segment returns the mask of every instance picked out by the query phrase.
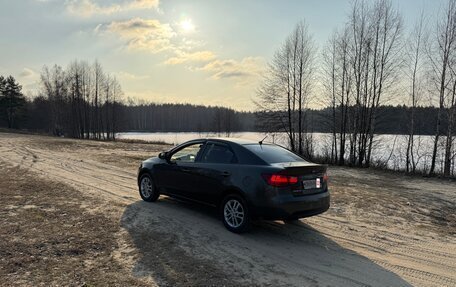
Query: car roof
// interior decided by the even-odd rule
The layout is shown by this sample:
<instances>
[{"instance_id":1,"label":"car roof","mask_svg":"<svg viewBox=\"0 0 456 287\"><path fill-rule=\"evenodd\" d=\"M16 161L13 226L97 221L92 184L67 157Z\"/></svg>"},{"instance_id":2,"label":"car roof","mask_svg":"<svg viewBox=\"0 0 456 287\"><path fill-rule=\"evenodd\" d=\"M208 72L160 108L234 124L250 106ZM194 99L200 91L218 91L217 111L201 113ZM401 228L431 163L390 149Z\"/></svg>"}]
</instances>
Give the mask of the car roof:
<instances>
[{"instance_id":1,"label":"car roof","mask_svg":"<svg viewBox=\"0 0 456 287\"><path fill-rule=\"evenodd\" d=\"M251 144L258 144L258 141L251 140L247 139L237 138L217 137L208 137L210 138L206 138L203 140L212 141L217 141L222 142L235 143L240 145Z\"/></svg>"},{"instance_id":2,"label":"car roof","mask_svg":"<svg viewBox=\"0 0 456 287\"><path fill-rule=\"evenodd\" d=\"M180 144L171 149L174 150L179 149L183 146L191 145L192 144L199 143L207 141L219 142L221 143L232 144L241 145L239 146L248 145L259 144L259 142L257 141L246 139L236 138L216 137L209 137L205 138L199 138L187 141ZM263 143L263 145L275 145L272 143Z\"/></svg>"}]
</instances>

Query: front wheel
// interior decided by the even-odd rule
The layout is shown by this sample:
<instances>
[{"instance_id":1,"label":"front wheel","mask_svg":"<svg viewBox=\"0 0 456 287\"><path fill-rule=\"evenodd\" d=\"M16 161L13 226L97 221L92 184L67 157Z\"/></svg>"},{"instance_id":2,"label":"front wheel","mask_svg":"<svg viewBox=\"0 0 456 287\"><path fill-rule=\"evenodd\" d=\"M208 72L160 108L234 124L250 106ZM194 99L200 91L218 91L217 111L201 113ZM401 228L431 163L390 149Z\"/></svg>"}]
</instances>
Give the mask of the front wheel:
<instances>
[{"instance_id":1,"label":"front wheel","mask_svg":"<svg viewBox=\"0 0 456 287\"><path fill-rule=\"evenodd\" d=\"M159 196L159 193L154 184L152 178L149 174L146 173L142 175L140 179L139 190L140 195L143 200L148 202L152 202L157 200Z\"/></svg>"},{"instance_id":2,"label":"front wheel","mask_svg":"<svg viewBox=\"0 0 456 287\"><path fill-rule=\"evenodd\" d=\"M249 212L248 207L245 200L241 197L237 195L229 195L222 201L221 211L222 219L223 223L228 230L235 233L242 233L248 231L250 226L250 216Z\"/></svg>"}]
</instances>

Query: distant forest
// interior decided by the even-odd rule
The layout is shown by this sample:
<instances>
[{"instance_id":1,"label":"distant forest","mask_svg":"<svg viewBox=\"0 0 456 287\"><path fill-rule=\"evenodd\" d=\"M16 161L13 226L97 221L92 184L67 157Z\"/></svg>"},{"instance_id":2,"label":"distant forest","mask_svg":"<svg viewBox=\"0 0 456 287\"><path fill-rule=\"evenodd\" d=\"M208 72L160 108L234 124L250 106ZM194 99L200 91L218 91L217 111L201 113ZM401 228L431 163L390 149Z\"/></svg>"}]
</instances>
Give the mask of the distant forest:
<instances>
[{"instance_id":1,"label":"distant forest","mask_svg":"<svg viewBox=\"0 0 456 287\"><path fill-rule=\"evenodd\" d=\"M242 112L227 108L185 104L168 104L146 103L130 99L129 101L117 102L111 108L115 113L116 128L115 132L139 131L144 132L215 132L223 134L248 131L259 132L274 132L274 130L281 130L281 127L266 126L261 119L264 115L259 112ZM13 77L7 77L15 88L17 94L22 96L17 100L11 101L18 111L7 113L15 108L8 108L8 102L7 97L3 97L1 104L2 113L0 119L0 127L17 128L57 135L72 136L71 124L64 125L59 129L55 129L55 117L52 112L52 103L48 98L40 96L32 99L24 97L20 91L20 86ZM409 125L411 114L411 108L405 106L380 106L378 115L377 134L407 134L410 129ZM434 107L415 107L415 123L414 127L416 135L431 135L435 134L436 117L438 108ZM306 113L306 119L308 130L312 132L327 133L332 133L331 108L326 108L321 110L308 109ZM445 117L441 126L446 127L447 121ZM104 111L107 107L103 104L99 109Z\"/></svg>"}]
</instances>

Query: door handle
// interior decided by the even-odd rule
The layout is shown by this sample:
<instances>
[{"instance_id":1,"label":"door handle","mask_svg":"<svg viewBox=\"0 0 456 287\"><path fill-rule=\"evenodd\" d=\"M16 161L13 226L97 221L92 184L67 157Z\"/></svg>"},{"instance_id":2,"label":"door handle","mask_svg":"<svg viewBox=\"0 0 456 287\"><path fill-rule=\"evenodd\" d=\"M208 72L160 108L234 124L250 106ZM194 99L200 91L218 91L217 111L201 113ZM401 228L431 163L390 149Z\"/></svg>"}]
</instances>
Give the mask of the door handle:
<instances>
[{"instance_id":1,"label":"door handle","mask_svg":"<svg viewBox=\"0 0 456 287\"><path fill-rule=\"evenodd\" d=\"M221 173L223 174L222 175L226 177L231 175L231 173L226 171L225 171Z\"/></svg>"},{"instance_id":2,"label":"door handle","mask_svg":"<svg viewBox=\"0 0 456 287\"><path fill-rule=\"evenodd\" d=\"M183 168L182 171L185 172L189 172L192 170L185 168Z\"/></svg>"}]
</instances>

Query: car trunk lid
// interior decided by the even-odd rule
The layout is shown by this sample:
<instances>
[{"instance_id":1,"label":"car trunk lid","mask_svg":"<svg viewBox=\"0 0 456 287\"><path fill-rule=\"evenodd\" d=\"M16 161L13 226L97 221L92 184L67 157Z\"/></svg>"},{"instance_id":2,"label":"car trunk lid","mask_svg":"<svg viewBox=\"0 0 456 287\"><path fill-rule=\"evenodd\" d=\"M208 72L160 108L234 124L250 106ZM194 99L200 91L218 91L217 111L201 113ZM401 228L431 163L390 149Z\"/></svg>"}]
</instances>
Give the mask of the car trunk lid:
<instances>
[{"instance_id":1,"label":"car trunk lid","mask_svg":"<svg viewBox=\"0 0 456 287\"><path fill-rule=\"evenodd\" d=\"M327 189L327 177L326 173L327 167L324 165L315 164L306 162L289 162L285 163L276 163L271 165L282 169L281 174L286 175L298 177L298 182L295 184L289 187L293 195L297 196L304 195L313 194L323 192Z\"/></svg>"}]
</instances>

